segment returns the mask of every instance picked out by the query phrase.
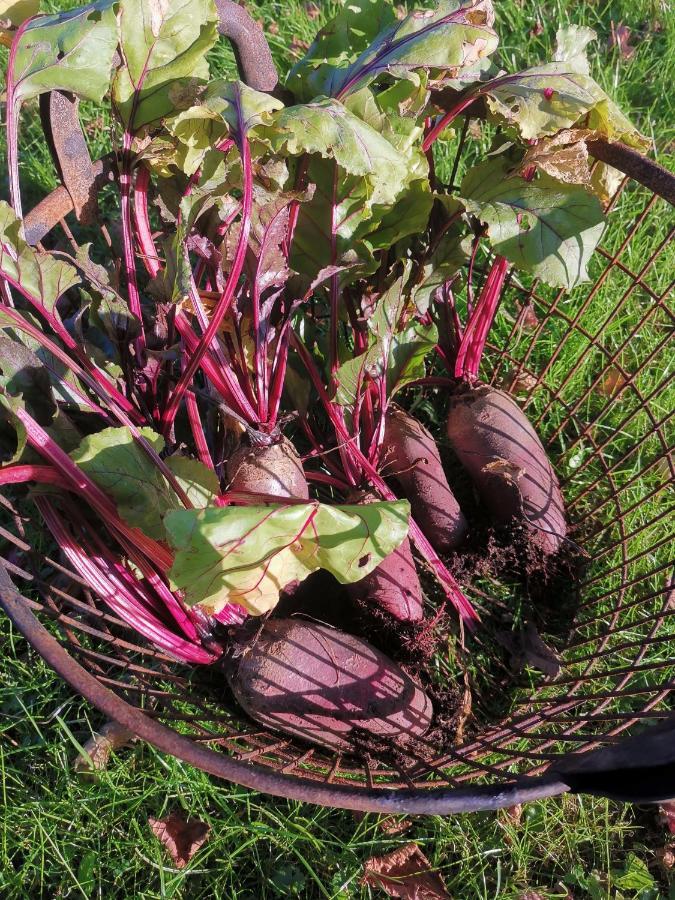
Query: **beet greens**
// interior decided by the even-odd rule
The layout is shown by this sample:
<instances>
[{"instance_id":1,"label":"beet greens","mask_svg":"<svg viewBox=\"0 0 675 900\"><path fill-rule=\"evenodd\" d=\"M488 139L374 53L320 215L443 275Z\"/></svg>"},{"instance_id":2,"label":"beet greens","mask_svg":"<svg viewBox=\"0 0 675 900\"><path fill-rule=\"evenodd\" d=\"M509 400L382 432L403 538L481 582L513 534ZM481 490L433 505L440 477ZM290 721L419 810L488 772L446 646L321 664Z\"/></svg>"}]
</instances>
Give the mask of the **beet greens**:
<instances>
[{"instance_id":1,"label":"beet greens","mask_svg":"<svg viewBox=\"0 0 675 900\"><path fill-rule=\"evenodd\" d=\"M231 624L272 611L284 589L322 567L357 590L377 592L376 579L404 558L416 610L400 619L420 620L424 607L410 545L466 624L474 626L479 616L440 556L460 546L468 526L448 483L433 436L413 418L407 432L393 432L414 392L433 386L478 394L481 361L509 278L516 269L568 290L582 282L604 227L606 166L591 168L587 142L620 140L639 149L647 143L591 77L584 47L595 36L588 28L561 29L553 61L515 74L499 70L494 12L490 0L445 0L399 19L388 0L352 1L321 31L275 96L209 75L207 54L219 37L213 0L98 0L75 11L31 18L14 32L7 73L7 137L10 204L0 202L0 484L49 486L33 498L42 520L73 569L116 614L154 644L186 663L211 663L224 652L215 621ZM25 241L19 170L19 114L26 101L56 89L110 107L120 220L89 235L83 223L76 234L93 242L76 252L51 235L37 250ZM564 510L552 469L540 444L533 452L544 474L527 493L525 462L496 446L476 469L466 439L448 424L448 435L478 484L497 477L512 492L502 524L522 512L555 553L564 537ZM458 118L483 118L495 132L491 155L466 170L459 186L442 183L435 169L434 148Z\"/></svg>"}]
</instances>

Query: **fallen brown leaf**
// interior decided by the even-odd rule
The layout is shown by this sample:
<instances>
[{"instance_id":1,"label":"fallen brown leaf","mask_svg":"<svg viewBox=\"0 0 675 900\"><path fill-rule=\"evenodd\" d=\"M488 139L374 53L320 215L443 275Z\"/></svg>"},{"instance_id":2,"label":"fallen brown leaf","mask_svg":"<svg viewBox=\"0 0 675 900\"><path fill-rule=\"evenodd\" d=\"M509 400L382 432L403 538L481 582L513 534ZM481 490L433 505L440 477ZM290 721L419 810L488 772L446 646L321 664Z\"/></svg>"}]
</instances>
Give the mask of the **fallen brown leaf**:
<instances>
[{"instance_id":1,"label":"fallen brown leaf","mask_svg":"<svg viewBox=\"0 0 675 900\"><path fill-rule=\"evenodd\" d=\"M539 36L544 32L544 28L540 20L536 19L534 26L531 29L529 33L531 37L535 37Z\"/></svg>"},{"instance_id":2,"label":"fallen brown leaf","mask_svg":"<svg viewBox=\"0 0 675 900\"><path fill-rule=\"evenodd\" d=\"M210 831L209 825L198 819L189 819L180 811L173 811L162 819L148 818L148 822L152 831L165 848L178 869L184 868L207 839Z\"/></svg>"},{"instance_id":3,"label":"fallen brown leaf","mask_svg":"<svg viewBox=\"0 0 675 900\"><path fill-rule=\"evenodd\" d=\"M305 13L310 20L315 20L320 14L320 9L318 5L310 0L311 1L304 4Z\"/></svg>"},{"instance_id":4,"label":"fallen brown leaf","mask_svg":"<svg viewBox=\"0 0 675 900\"><path fill-rule=\"evenodd\" d=\"M526 372L515 372L511 371L506 374L503 384L503 388L508 392L512 394L524 393L529 394L537 387L537 381L536 377Z\"/></svg>"},{"instance_id":5,"label":"fallen brown leaf","mask_svg":"<svg viewBox=\"0 0 675 900\"><path fill-rule=\"evenodd\" d=\"M560 670L560 660L556 654L542 639L534 623L528 623L520 632L506 631L496 634L497 641L511 653L511 663L517 671L528 665L550 676L556 676Z\"/></svg>"},{"instance_id":6,"label":"fallen brown leaf","mask_svg":"<svg viewBox=\"0 0 675 900\"><path fill-rule=\"evenodd\" d=\"M269 34L275 35L279 35L279 25L275 20L269 23L266 29Z\"/></svg>"},{"instance_id":7,"label":"fallen brown leaf","mask_svg":"<svg viewBox=\"0 0 675 900\"><path fill-rule=\"evenodd\" d=\"M519 900L546 900L542 895L535 891L526 891L519 896Z\"/></svg>"},{"instance_id":8,"label":"fallen brown leaf","mask_svg":"<svg viewBox=\"0 0 675 900\"><path fill-rule=\"evenodd\" d=\"M371 858L364 864L363 883L382 890L390 896L407 900L451 900L440 873L432 871L430 863L419 847L414 843L409 843L385 855Z\"/></svg>"},{"instance_id":9,"label":"fallen brown leaf","mask_svg":"<svg viewBox=\"0 0 675 900\"><path fill-rule=\"evenodd\" d=\"M111 720L102 726L83 746L84 753L78 755L73 764L74 771L79 774L92 777L107 767L112 752L121 748L132 742L135 737L133 733L116 722Z\"/></svg>"},{"instance_id":10,"label":"fallen brown leaf","mask_svg":"<svg viewBox=\"0 0 675 900\"><path fill-rule=\"evenodd\" d=\"M620 392L626 383L626 379L617 366L609 366L606 371L602 379L599 383L597 388L600 393L607 397L613 397Z\"/></svg>"},{"instance_id":11,"label":"fallen brown leaf","mask_svg":"<svg viewBox=\"0 0 675 900\"><path fill-rule=\"evenodd\" d=\"M608 41L608 49L618 48L620 54L623 59L630 59L635 53L636 48L630 44L630 40L632 32L630 28L621 22L617 26L612 20L611 25L611 32Z\"/></svg>"},{"instance_id":12,"label":"fallen brown leaf","mask_svg":"<svg viewBox=\"0 0 675 900\"><path fill-rule=\"evenodd\" d=\"M515 824L519 824L521 820L523 811L522 804L516 804L512 806L504 808L500 811L502 817L511 823Z\"/></svg>"},{"instance_id":13,"label":"fallen brown leaf","mask_svg":"<svg viewBox=\"0 0 675 900\"><path fill-rule=\"evenodd\" d=\"M395 816L391 815L389 816L384 816L379 822L379 828L386 834L390 836L399 835L407 831L411 828L413 823L410 819L400 819Z\"/></svg>"}]
</instances>

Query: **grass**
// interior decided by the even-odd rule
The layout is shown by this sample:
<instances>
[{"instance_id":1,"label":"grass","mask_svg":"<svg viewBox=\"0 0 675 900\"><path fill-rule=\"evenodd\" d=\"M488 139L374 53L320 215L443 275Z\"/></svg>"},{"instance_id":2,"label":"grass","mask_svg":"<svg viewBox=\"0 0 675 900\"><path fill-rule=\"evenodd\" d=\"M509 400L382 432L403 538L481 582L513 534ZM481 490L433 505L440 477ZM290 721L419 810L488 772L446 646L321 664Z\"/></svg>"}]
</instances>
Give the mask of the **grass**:
<instances>
[{"instance_id":1,"label":"grass","mask_svg":"<svg viewBox=\"0 0 675 900\"><path fill-rule=\"evenodd\" d=\"M99 714L69 691L4 619L0 622L0 786L3 815L0 824L0 897L278 898L358 898L371 892L359 883L363 861L412 839L418 842L434 867L441 869L452 897L518 899L531 890L546 898L675 898L675 889L655 865L655 852L663 841L653 808L632 808L596 798L567 797L529 805L519 821L504 813L417 819L403 835L386 835L375 815L357 819L350 813L274 800L217 781L141 743L119 753L97 782L84 781L71 771L75 748L102 722ZM650 438L624 460L625 452L649 424L630 389L612 405L594 383L607 367L606 351L618 350L633 327L650 309L651 299L640 289L632 291L598 342L573 332L559 318L539 336L527 364L534 373L545 371L544 385L560 389L560 402L547 409L548 391L535 390L530 411L534 418L540 413L570 499L580 495L578 514L588 506L582 491L604 464L623 487L622 506L636 505L626 522L633 575L649 575L660 559L649 547L664 536L663 521L650 525L660 508L658 500L639 502L660 479L658 441ZM664 5L650 0L587 0L574 4L501 0L497 10L503 57L509 66L521 66L548 57L557 25L571 21L595 27L600 37L591 54L594 74L656 145L659 161L675 169L672 85L675 80L675 29ZM250 3L265 25L278 67L284 72L318 27L299 0ZM208 821L212 829L210 839L184 871L174 870L146 824L148 816L158 817L174 807ZM57 183L32 105L23 116L21 167L27 208ZM620 550L612 545L618 529L615 506L608 502L593 521L585 545L610 573L587 584L587 597L600 596L621 581ZM595 335L628 286L627 277L614 270L580 321L587 334ZM621 355L620 363L628 373L658 344L666 323L656 309ZM663 202L621 259L635 272L669 225ZM633 190L622 199L605 245L614 250L640 211L645 195ZM109 122L105 112L84 105L83 116L94 156L110 148ZM632 27L636 52L629 61L606 47L611 21ZM636 385L645 395L661 385L669 363L662 355L636 377ZM640 621L649 607L626 618L621 642L645 638L651 626ZM590 437L562 424L564 404L575 405L579 421L594 421ZM225 74L233 72L233 57L223 45L213 52L213 66ZM673 267L666 264L646 280L657 293L663 292ZM658 391L651 408L658 418L672 409L673 395ZM599 600L599 622L585 627L590 637L605 626L609 600ZM564 302L564 311L573 315L588 292L581 289ZM508 335L514 323L506 310L497 323L499 338ZM568 665L583 668L587 645L573 651ZM522 359L532 341L524 332L513 354ZM433 426L438 407L425 401L420 407ZM661 588L663 580L651 575L638 592ZM619 651L612 663L631 662L629 651ZM570 361L582 355L584 364L570 376ZM540 35L529 35L538 20L544 27ZM320 3L322 18L336 4ZM75 5L50 1L52 10ZM595 277L604 264L596 260Z\"/></svg>"}]
</instances>

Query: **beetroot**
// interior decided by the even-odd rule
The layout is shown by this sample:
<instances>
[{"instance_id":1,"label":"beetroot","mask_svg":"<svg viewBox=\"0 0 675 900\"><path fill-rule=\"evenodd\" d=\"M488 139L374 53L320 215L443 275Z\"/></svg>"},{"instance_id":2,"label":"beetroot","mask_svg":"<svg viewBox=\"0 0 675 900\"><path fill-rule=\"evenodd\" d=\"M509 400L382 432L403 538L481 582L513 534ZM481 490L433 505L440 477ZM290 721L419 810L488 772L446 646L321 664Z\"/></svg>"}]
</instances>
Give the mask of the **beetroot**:
<instances>
[{"instance_id":1,"label":"beetroot","mask_svg":"<svg viewBox=\"0 0 675 900\"><path fill-rule=\"evenodd\" d=\"M452 395L447 425L447 433L454 451L471 476L483 500L498 525L504 526L523 518L532 530L532 542L547 554L553 554L559 551L566 534L564 504L558 482L547 455L534 429L514 399L504 392L486 385L469 386L465 384Z\"/></svg>"},{"instance_id":2,"label":"beetroot","mask_svg":"<svg viewBox=\"0 0 675 900\"><path fill-rule=\"evenodd\" d=\"M401 622L415 623L423 619L424 600L412 553L409 537L406 537L396 550L388 556L368 575L359 581L346 586L353 599L365 600L383 609ZM377 496L368 492L355 492L347 501L351 503L369 503L378 500Z\"/></svg>"},{"instance_id":3,"label":"beetroot","mask_svg":"<svg viewBox=\"0 0 675 900\"><path fill-rule=\"evenodd\" d=\"M411 415L398 407L391 407L387 414L383 456L381 467L383 474L396 478L405 496L410 502L413 517L438 552L447 552L456 548L465 537L468 527L467 522L447 481L435 440L425 427Z\"/></svg>"},{"instance_id":4,"label":"beetroot","mask_svg":"<svg viewBox=\"0 0 675 900\"><path fill-rule=\"evenodd\" d=\"M242 443L229 458L227 464L227 474L230 490L235 491L265 494L276 496L307 500L309 496L308 488L300 459L292 444L284 436L278 441L267 446L255 447Z\"/></svg>"},{"instance_id":5,"label":"beetroot","mask_svg":"<svg viewBox=\"0 0 675 900\"><path fill-rule=\"evenodd\" d=\"M425 693L400 669L385 656L365 641L331 628L299 620L269 619L253 639L237 648L226 664L227 678L236 699L251 718L267 727L334 750L351 751L356 734L389 739L400 745L426 732L432 719L432 705Z\"/></svg>"}]
</instances>

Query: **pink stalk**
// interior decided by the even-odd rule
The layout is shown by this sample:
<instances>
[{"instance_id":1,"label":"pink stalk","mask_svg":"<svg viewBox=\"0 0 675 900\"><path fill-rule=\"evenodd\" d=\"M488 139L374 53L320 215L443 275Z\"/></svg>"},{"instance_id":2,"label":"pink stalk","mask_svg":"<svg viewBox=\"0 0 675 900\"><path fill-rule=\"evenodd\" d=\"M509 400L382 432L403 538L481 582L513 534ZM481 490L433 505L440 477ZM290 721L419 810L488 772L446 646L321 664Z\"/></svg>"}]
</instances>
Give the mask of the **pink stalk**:
<instances>
[{"instance_id":1,"label":"pink stalk","mask_svg":"<svg viewBox=\"0 0 675 900\"><path fill-rule=\"evenodd\" d=\"M352 441L340 417L335 414L334 405L330 399L322 383L320 374L312 358L296 334L292 332L293 345L299 354L335 430L339 439L344 441L344 446L349 447L355 461L362 469L372 486L385 500L396 500L396 497L367 458ZM443 588L448 598L454 605L463 621L470 627L479 619L478 614L462 592L457 582L438 556L411 516L410 523L410 536L421 556L427 561Z\"/></svg>"},{"instance_id":2,"label":"pink stalk","mask_svg":"<svg viewBox=\"0 0 675 900\"><path fill-rule=\"evenodd\" d=\"M269 409L268 424L272 429L276 425L284 387L288 359L290 322L287 321L283 326L277 342L273 367L273 376L269 394Z\"/></svg>"},{"instance_id":3,"label":"pink stalk","mask_svg":"<svg viewBox=\"0 0 675 900\"><path fill-rule=\"evenodd\" d=\"M6 126L7 153L10 201L13 209L18 218L22 218L22 209L18 162L18 138L19 120L21 103L16 96L16 86L15 63L19 44L24 34L29 27L39 16L33 16L22 23L16 31L11 45L7 67L6 86L7 103L6 108L7 121Z\"/></svg>"},{"instance_id":4,"label":"pink stalk","mask_svg":"<svg viewBox=\"0 0 675 900\"><path fill-rule=\"evenodd\" d=\"M145 535L138 529L129 527L119 518L114 504L100 488L82 471L47 433L25 410L19 407L15 411L16 416L25 428L28 442L33 449L46 459L62 474L72 490L80 496L86 499L107 524L128 538L135 546L166 571L173 565L173 557L161 544Z\"/></svg>"},{"instance_id":5,"label":"pink stalk","mask_svg":"<svg viewBox=\"0 0 675 900\"><path fill-rule=\"evenodd\" d=\"M142 260L148 273L152 277L156 277L162 268L158 251L152 233L149 221L147 193L150 181L150 173L148 169L141 166L137 171L134 195L134 217L136 229L136 236L141 254Z\"/></svg>"},{"instance_id":6,"label":"pink stalk","mask_svg":"<svg viewBox=\"0 0 675 900\"><path fill-rule=\"evenodd\" d=\"M254 411L229 367L220 367L207 350L199 363L209 380L219 393L227 405L231 407L238 417L248 422L255 421L256 416ZM183 313L177 313L175 320L176 327L184 342L188 353L193 357L199 344L199 340Z\"/></svg>"},{"instance_id":7,"label":"pink stalk","mask_svg":"<svg viewBox=\"0 0 675 900\"><path fill-rule=\"evenodd\" d=\"M308 480L329 485L343 492L348 492L350 489L350 485L345 481L327 473L319 472L318 471L305 469L305 475Z\"/></svg>"},{"instance_id":8,"label":"pink stalk","mask_svg":"<svg viewBox=\"0 0 675 900\"><path fill-rule=\"evenodd\" d=\"M129 125L125 129L123 138L122 161L120 176L121 217L123 241L123 259L128 291L128 303L130 312L139 320L139 334L135 341L136 359L138 368L144 367L146 345L141 306L140 295L138 287L131 217L131 184L132 172L131 149L133 134L131 130L131 123L136 106L135 99Z\"/></svg>"},{"instance_id":9,"label":"pink stalk","mask_svg":"<svg viewBox=\"0 0 675 900\"><path fill-rule=\"evenodd\" d=\"M508 260L501 256L496 256L493 262L474 310L468 321L457 352L454 369L455 379L472 380L478 377L478 371L485 343L500 301L502 290L509 266Z\"/></svg>"},{"instance_id":10,"label":"pink stalk","mask_svg":"<svg viewBox=\"0 0 675 900\"><path fill-rule=\"evenodd\" d=\"M133 437L149 458L167 480L183 504L188 508L192 506L185 492L173 473L159 456L147 439L141 434L137 426L123 410L119 409L116 403L116 398L110 396L107 392L96 380L65 354L62 349L29 323L15 310L4 308L3 314L14 322L19 329L23 330L37 340L82 379L95 393L109 404L111 408L111 415L128 428Z\"/></svg>"},{"instance_id":11,"label":"pink stalk","mask_svg":"<svg viewBox=\"0 0 675 900\"><path fill-rule=\"evenodd\" d=\"M75 354L81 366L80 373L84 369L89 376L88 382L94 391L107 400L113 400L118 407L138 422L143 423L143 418L133 405L117 389L89 360L55 314L46 308L41 301L8 276L2 275L30 303L45 320L69 350ZM47 346L48 338L38 329L32 328L21 315L11 308L2 306L2 314L12 319L18 327L40 340ZM59 349L57 355L70 369L76 370L73 361ZM57 347L51 341L51 347Z\"/></svg>"},{"instance_id":12,"label":"pink stalk","mask_svg":"<svg viewBox=\"0 0 675 900\"><path fill-rule=\"evenodd\" d=\"M196 397L193 391L188 390L185 395L188 418L199 459L205 465L212 470L215 468L213 462L208 446L202 424Z\"/></svg>"},{"instance_id":13,"label":"pink stalk","mask_svg":"<svg viewBox=\"0 0 675 900\"><path fill-rule=\"evenodd\" d=\"M163 622L145 608L131 592L105 558L98 556L96 552L86 552L74 539L46 498L38 496L35 501L48 528L75 570L100 598L126 623L157 646L176 657L180 661L193 664L210 664L218 657L197 644L189 641L172 632Z\"/></svg>"},{"instance_id":14,"label":"pink stalk","mask_svg":"<svg viewBox=\"0 0 675 900\"><path fill-rule=\"evenodd\" d=\"M185 391L190 384L221 323L231 304L243 268L250 229L250 219L252 203L253 181L250 148L247 138L242 129L240 136L240 149L242 158L244 189L241 229L233 263L225 287L218 300L207 329L200 339L197 347L191 357L189 365L183 372L173 392L162 417L162 425L165 433L170 429Z\"/></svg>"},{"instance_id":15,"label":"pink stalk","mask_svg":"<svg viewBox=\"0 0 675 900\"><path fill-rule=\"evenodd\" d=\"M0 468L0 485L9 484L19 484L30 482L52 485L67 490L71 490L71 484L62 474L51 466L39 465L8 465Z\"/></svg>"},{"instance_id":16,"label":"pink stalk","mask_svg":"<svg viewBox=\"0 0 675 900\"><path fill-rule=\"evenodd\" d=\"M480 92L478 91L471 91L463 97L446 113L440 119L427 133L424 138L422 144L422 149L425 154L429 151L433 143L437 140L439 136L454 120L459 115L469 106L475 101Z\"/></svg>"}]
</instances>

